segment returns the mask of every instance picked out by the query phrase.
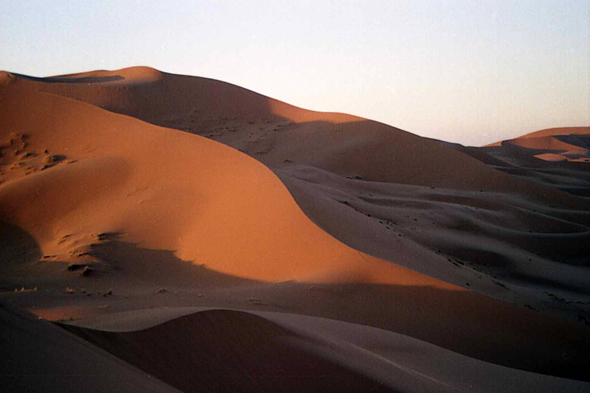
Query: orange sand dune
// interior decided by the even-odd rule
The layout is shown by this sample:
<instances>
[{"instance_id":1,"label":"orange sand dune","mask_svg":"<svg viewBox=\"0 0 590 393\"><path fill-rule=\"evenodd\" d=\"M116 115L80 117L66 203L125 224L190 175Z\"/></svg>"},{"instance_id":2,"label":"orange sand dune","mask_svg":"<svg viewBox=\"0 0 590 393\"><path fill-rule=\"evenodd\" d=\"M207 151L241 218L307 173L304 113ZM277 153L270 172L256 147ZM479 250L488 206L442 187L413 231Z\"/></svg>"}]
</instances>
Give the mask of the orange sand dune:
<instances>
[{"instance_id":1,"label":"orange sand dune","mask_svg":"<svg viewBox=\"0 0 590 393\"><path fill-rule=\"evenodd\" d=\"M590 134L590 127L560 127L556 128L550 128L537 131L523 135L511 140L518 140L536 138L553 137L563 135L585 135ZM499 146L504 141L499 141L486 146Z\"/></svg>"},{"instance_id":2,"label":"orange sand dune","mask_svg":"<svg viewBox=\"0 0 590 393\"><path fill-rule=\"evenodd\" d=\"M338 122L361 119L354 116L307 111L276 100L271 100L257 93L223 82L210 79L169 74L147 67L133 67L114 71L96 71L45 78L36 78L18 74L7 74L3 79L18 85L21 89L39 90L77 99L115 112L129 115L150 122L161 125L168 122L174 123L180 119L200 124L219 118L230 120L236 119L254 121L288 119L293 121L322 120Z\"/></svg>"},{"instance_id":3,"label":"orange sand dune","mask_svg":"<svg viewBox=\"0 0 590 393\"><path fill-rule=\"evenodd\" d=\"M551 188L505 175L470 157L437 141L427 140L389 126L346 115L307 111L222 82L201 78L167 74L143 66L116 71L73 74L70 79L94 77L118 77L116 81L107 80L96 83L54 83L52 78L32 81L24 77L16 78L15 85L24 90L42 90L72 97L158 124L162 124L207 136L244 151L276 171L309 217L334 236L357 249L462 286L467 282L473 285L473 278L465 271L458 275L452 264L440 263L454 257L465 260L490 250L504 258L519 264L530 259L529 253L539 246L535 241L529 243L527 252L517 256L506 247L513 247L511 231L525 229L514 225L520 221L508 216L499 221L494 218L491 225L506 227L500 235L486 230L485 239L479 237L475 251L462 240L464 234L455 230L465 220L453 204L437 205L444 210L444 224L433 234L430 228L417 229L416 225L430 225L430 220L418 219L424 209L412 212L395 209L397 187L389 187L387 191L378 185L380 197L376 199L369 190L350 192L355 179L361 179L359 185L376 185L376 181L394 184L411 184L455 190L470 190L476 193L467 198L505 200L504 204L493 209L510 209L515 203L531 211L545 210L544 205L557 204L573 210L564 214L567 220L576 215L575 221L585 226L589 222L580 211L590 209L590 203ZM337 193L331 191L319 198L325 180L320 176L317 182L308 166L354 180L338 183ZM490 285L475 281L476 290L513 301L498 292L493 281L498 281L498 275L490 273ZM582 238L574 238L566 248L574 250L571 257L578 258L583 255ZM543 212L550 222L565 219L561 212ZM507 192L508 198L482 193ZM554 276L555 267L542 273L550 277ZM391 234L394 222L402 231ZM474 226L488 225L486 217L483 222L475 221ZM572 270L567 277L579 277L579 272ZM538 223L525 230L537 232ZM352 203L360 197L365 206ZM455 200L464 201L465 196L455 196ZM512 201L517 194L522 201ZM299 190L311 186L313 191ZM387 210L380 200L386 200ZM414 215L414 222L406 219ZM575 231L586 231L583 226ZM450 197L441 194L443 200Z\"/></svg>"},{"instance_id":4,"label":"orange sand dune","mask_svg":"<svg viewBox=\"0 0 590 393\"><path fill-rule=\"evenodd\" d=\"M1 119L2 139L7 141L6 158L25 165L8 169L7 180L0 190L1 217L30 233L38 242L44 255L62 255L71 251L65 238L87 236L99 233L125 233L128 240L143 247L175 250L178 257L224 273L260 280L318 280L355 281L446 285L352 250L320 230L305 217L280 181L262 165L242 154L205 139L153 126L78 102L51 95L9 89L0 93L0 105L5 109ZM67 157L56 165L42 169L40 160L47 161L49 152ZM10 144L11 134L26 135L24 142ZM10 180L15 170L21 172L20 176ZM23 157L29 152L35 156Z\"/></svg>"},{"instance_id":5,"label":"orange sand dune","mask_svg":"<svg viewBox=\"0 0 590 393\"><path fill-rule=\"evenodd\" d=\"M527 137L519 138L512 140L504 142L505 143L509 143L514 145L532 149L552 150L574 150L578 148L577 146L567 143L563 142L556 138L551 136L547 136L545 137Z\"/></svg>"},{"instance_id":6,"label":"orange sand dune","mask_svg":"<svg viewBox=\"0 0 590 393\"><path fill-rule=\"evenodd\" d=\"M590 195L590 178L588 168L590 161L590 127L562 127L543 130L512 139L495 143L482 148L472 148L478 153L474 157L485 163L492 165L498 169L536 182L540 184L565 191L575 195L586 196Z\"/></svg>"},{"instance_id":7,"label":"orange sand dune","mask_svg":"<svg viewBox=\"0 0 590 393\"><path fill-rule=\"evenodd\" d=\"M590 127L560 127L556 128L550 128L537 131L518 137L521 139L533 138L549 136L570 135L583 135L590 134Z\"/></svg>"},{"instance_id":8,"label":"orange sand dune","mask_svg":"<svg viewBox=\"0 0 590 393\"><path fill-rule=\"evenodd\" d=\"M590 162L590 127L565 127L561 128L552 128L538 131L521 136L517 138L499 142L486 146L488 147L494 147L511 145L534 150L534 157L541 160L550 161Z\"/></svg>"},{"instance_id":9,"label":"orange sand dune","mask_svg":"<svg viewBox=\"0 0 590 393\"><path fill-rule=\"evenodd\" d=\"M581 162L549 163L528 155L526 147L509 144L471 152L351 115L308 111L217 80L167 74L145 66L115 71L98 71L46 78L0 73L0 275L0 305L17 305L47 319L98 318L103 324L116 324L119 311L154 309L154 314L133 316L140 325L157 314L160 321L144 332L105 333L90 329L66 328L111 353L103 362L120 361L123 368L136 366L182 392L199 386L214 391L235 391L235 383L255 389L326 391L326 380L334 390L371 386L371 390L448 391L467 388L469 378L450 378L470 362L456 353L509 367L586 381L590 306L585 260L590 242L590 201L580 196L588 187ZM358 324L358 337L372 337L377 327L430 343L428 349L412 341L412 351L434 351L441 360L431 367L415 364L415 355L397 356L404 346L384 355L334 332L349 330L341 321ZM582 390L588 385L511 370L509 379L528 381L531 387ZM294 316L224 312L192 313L182 320L160 320L182 306L290 313ZM499 368L485 366L484 380L503 373ZM20 321L6 329L20 341ZM383 347L400 339L388 335L374 346ZM477 391L495 390L503 385L482 383ZM584 135L578 139L554 139L579 147ZM201 374L191 374L193 362L202 363ZM446 374L435 371L447 362L453 365ZM303 316L335 319L329 327L316 319ZM46 338L46 328L30 322ZM83 349L73 349L73 356L85 356ZM383 372L366 372L370 363ZM267 355L272 360L251 366ZM12 345L10 359L18 357Z\"/></svg>"},{"instance_id":10,"label":"orange sand dune","mask_svg":"<svg viewBox=\"0 0 590 393\"><path fill-rule=\"evenodd\" d=\"M507 175L485 165L495 158L482 152L474 158L441 142L422 138L386 125L347 115L307 111L226 83L202 78L173 75L142 67L97 73L96 76L119 76L122 80L88 84L78 83L48 83L41 79L34 82L21 78L16 82L23 88L42 90L78 99L154 123L202 135L239 149L276 171L307 215L325 230L355 248L460 285L473 281L470 277L458 276L450 264L443 268L434 268L447 258L433 252L440 249L450 256L465 259L464 251L456 252L458 239L450 242L442 236L423 236L419 239L407 232L416 226L404 216L421 215L420 211L399 217L401 212L390 202L386 213L383 205L347 208L346 204L360 197L365 203L374 200L369 190L364 196L349 190L354 181L339 183L337 193L330 191L319 199L316 194L323 189L323 178L319 175L319 188L309 174L316 169L360 181L359 185L383 183L414 185L475 192L470 198L493 198L507 201L502 209L511 208L513 196L526 200L527 210L543 211L545 205L556 204L576 212L590 209L590 203L548 186L556 183L554 179L542 185ZM445 218L442 229L461 226L464 219L456 216L455 205L443 205ZM392 241L391 230L394 221L399 226L402 219L406 228L400 233L419 243L398 247L398 242L406 243L403 238ZM503 244L498 251L498 243L486 245L478 239L482 253L487 249L501 255L508 251ZM385 191L378 187L386 200L395 200L397 191L394 186ZM511 231L518 221L506 216L500 225ZM477 287L478 291L497 296L492 287ZM295 188L313 186L313 192L304 192ZM579 249L580 240L574 240L569 249ZM531 258L525 254L518 257L518 264ZM137 75L145 75L144 83L136 84ZM505 198L492 196L496 191L511 197ZM420 226L429 223L420 218ZM490 159L480 162L482 155ZM460 231L452 236L464 236ZM583 217L582 225L589 222ZM586 187L575 184L569 187ZM493 193L482 196L480 192ZM564 219L559 212L557 219ZM449 231L438 231L447 235Z\"/></svg>"},{"instance_id":11,"label":"orange sand dune","mask_svg":"<svg viewBox=\"0 0 590 393\"><path fill-rule=\"evenodd\" d=\"M204 78L168 74L146 67L135 67L114 71L100 71L70 75L67 83L59 83L59 77L45 78L16 77L14 83L22 89L44 91L84 101L111 111L128 115L158 125L179 129L208 137L244 151L271 168L277 168L294 164L309 165L333 172L343 176L355 176L374 181L470 189L486 188L505 191L516 190L538 196L554 192L546 189L538 190L534 184L523 184L488 168L479 162L436 141L423 138L393 127L346 114L315 112L295 107L228 83ZM94 83L75 83L76 78L105 78Z\"/></svg>"}]
</instances>

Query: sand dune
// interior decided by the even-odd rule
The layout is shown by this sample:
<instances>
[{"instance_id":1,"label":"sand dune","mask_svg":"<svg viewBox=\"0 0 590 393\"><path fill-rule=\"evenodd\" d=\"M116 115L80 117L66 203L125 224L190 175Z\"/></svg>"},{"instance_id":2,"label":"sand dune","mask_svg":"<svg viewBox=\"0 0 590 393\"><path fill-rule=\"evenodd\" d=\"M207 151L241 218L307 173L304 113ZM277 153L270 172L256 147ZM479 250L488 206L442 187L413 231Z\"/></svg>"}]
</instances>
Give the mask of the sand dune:
<instances>
[{"instance_id":1,"label":"sand dune","mask_svg":"<svg viewBox=\"0 0 590 393\"><path fill-rule=\"evenodd\" d=\"M490 164L496 169L531 180L543 185L566 191L573 194L587 197L590 193L590 175L587 167L590 160L590 127L566 127L543 130L505 141L500 142L478 149L478 154L487 157L492 157L496 161Z\"/></svg>"},{"instance_id":2,"label":"sand dune","mask_svg":"<svg viewBox=\"0 0 590 393\"><path fill-rule=\"evenodd\" d=\"M63 77L37 78L14 76L15 83L22 90L34 90L48 92L87 102L114 112L128 115L158 125L179 129L208 137L243 151L272 168L295 165L309 165L345 176L354 176L373 181L470 189L515 190L522 192L536 185L525 185L488 168L477 161L446 147L444 143L423 138L390 126L346 114L317 112L301 109L230 84L210 79L163 73L148 67L134 67L116 71L99 71L66 76L69 83L53 83ZM78 78L113 78L100 83L72 83ZM529 190L531 194L540 194L548 190ZM453 167L460 167L462 171L456 171Z\"/></svg>"},{"instance_id":3,"label":"sand dune","mask_svg":"<svg viewBox=\"0 0 590 393\"><path fill-rule=\"evenodd\" d=\"M512 389L585 391L589 385L562 378L587 380L590 301L586 277L590 235L590 202L582 196L590 183L583 160L571 158L587 149L585 132L556 131L480 149L431 140L379 123L349 115L308 111L220 81L165 73L146 67L37 78L11 73L0 74L0 249L3 261L0 269L1 305L18 306L49 320L77 319L79 327L63 327L111 353L107 355L88 343L89 352L103 354L98 363L119 362L143 381L146 376L127 363L163 381L153 389L232 391L356 391L369 385L373 391L454 391L474 385L479 392ZM5 330L21 341L18 324L30 323L46 338L47 324L22 317ZM564 162L543 161L543 154L570 155ZM118 332L103 332L100 326L120 326ZM200 312L203 307L235 310ZM72 356L86 356L82 349L72 349ZM73 336L60 330L58 341Z\"/></svg>"},{"instance_id":4,"label":"sand dune","mask_svg":"<svg viewBox=\"0 0 590 393\"><path fill-rule=\"evenodd\" d=\"M270 391L428 391L452 392L465 389L477 391L553 391L561 389L583 392L589 384L524 372L474 360L409 337L383 330L334 320L281 313L257 312L211 309L177 308L169 310L149 310L128 312L78 323L83 327L68 325L63 326L68 330L127 360L142 369L181 389L199 388L220 391L258 391L262 387ZM137 348L146 344L152 346L149 350L154 356L148 359ZM167 368L167 364L175 364L180 356L185 362L184 369ZM198 364L198 373L190 370Z\"/></svg>"},{"instance_id":5,"label":"sand dune","mask_svg":"<svg viewBox=\"0 0 590 393\"><path fill-rule=\"evenodd\" d=\"M281 182L261 164L220 144L186 134L147 125L131 118L112 114L94 107L43 93L9 93L11 110L2 118L2 129L25 136L26 149L17 145L7 156L7 164L25 163L7 172L7 179L0 192L2 215L6 221L17 224L39 242L42 253L60 259L69 253L84 252L84 236L99 241L101 234L124 234L127 240L143 247L175 250L177 257L229 274L252 279L280 281L298 279L313 280L334 271L341 275L366 275L367 281L397 280L391 273L401 277L406 273L387 272L393 265L362 256L321 231L303 215ZM49 155L45 150L65 156L56 165L43 169ZM1 105L8 106L6 93ZM3 140L10 140L10 134L4 133ZM28 104L32 101L39 103L34 108ZM78 130L84 130L84 136L79 135Z\"/></svg>"},{"instance_id":6,"label":"sand dune","mask_svg":"<svg viewBox=\"0 0 590 393\"><path fill-rule=\"evenodd\" d=\"M487 146L494 147L510 145L522 147L534 152L534 157L542 160L555 161L590 162L590 127L565 127L561 128L552 128L538 131L521 136L517 138L499 142Z\"/></svg>"},{"instance_id":7,"label":"sand dune","mask_svg":"<svg viewBox=\"0 0 590 393\"><path fill-rule=\"evenodd\" d=\"M555 256L534 249L569 250L564 256L577 261L586 254L590 203L554 189L556 178L563 179L563 174L534 172L530 182L500 173L502 163L508 167L507 172L527 171L519 161L514 167L495 155L482 150L474 157L463 149L449 148L448 144L422 138L392 127L348 115L307 111L219 81L163 73L144 67L112 71L109 75L101 72L95 76L119 76L122 80L97 84L61 84L22 80L17 81L24 87L68 96L151 122L202 135L239 149L276 171L307 215L322 228L340 240L360 250L462 286L468 282L481 292L515 302L511 294L498 294L498 289L473 277L484 273L492 281L518 285L537 268L528 263L532 258L549 267L541 269L541 278L553 280L560 265L550 262ZM447 258L471 261L487 251L498 256L490 268L476 264L474 271L457 273ZM583 169L567 174L568 183L558 188L583 194L589 190ZM511 276L506 283L494 272L503 259L517 265L527 273ZM428 195L423 203L401 209L395 207L401 191L402 198L419 199L415 193ZM552 282L537 294L534 307L539 307L556 285ZM491 200L498 202L490 210L485 202L463 205L464 201ZM480 228L474 236L464 244L465 232L474 227ZM525 252L509 250L526 238ZM580 277L579 270L567 268L565 283L571 276ZM574 221L571 225L559 224L560 230L547 229L564 220ZM537 237L538 232L556 233L556 238ZM330 189L325 188L328 174L335 174ZM407 188L399 191L401 184L417 185L428 188ZM590 316L575 310L572 319ZM524 225L520 224L523 209L529 217ZM499 218L497 211L515 212ZM475 209L481 210L475 217L466 216ZM437 203L436 213L429 207ZM528 161L540 161L531 155ZM134 82L141 75L141 85ZM377 185L386 182L395 186ZM122 83L128 90L119 89Z\"/></svg>"},{"instance_id":8,"label":"sand dune","mask_svg":"<svg viewBox=\"0 0 590 393\"><path fill-rule=\"evenodd\" d=\"M68 333L46 321L39 320L31 315L4 304L0 307L0 335L2 342L2 355L0 359L0 374L2 378L2 390L8 392L105 392L109 391L179 393L179 391L138 369L112 356L106 352Z\"/></svg>"},{"instance_id":9,"label":"sand dune","mask_svg":"<svg viewBox=\"0 0 590 393\"><path fill-rule=\"evenodd\" d=\"M517 139L524 139L544 137L552 136L571 135L585 135L590 133L590 127L560 127L558 128L550 128L537 131L526 134L518 137Z\"/></svg>"}]
</instances>

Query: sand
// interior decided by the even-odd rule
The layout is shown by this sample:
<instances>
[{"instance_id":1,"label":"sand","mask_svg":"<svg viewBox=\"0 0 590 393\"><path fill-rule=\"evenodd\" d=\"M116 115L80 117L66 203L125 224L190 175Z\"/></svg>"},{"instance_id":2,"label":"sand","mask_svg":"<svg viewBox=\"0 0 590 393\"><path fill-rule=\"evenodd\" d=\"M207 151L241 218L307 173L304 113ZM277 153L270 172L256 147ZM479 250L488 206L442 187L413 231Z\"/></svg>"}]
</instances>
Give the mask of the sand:
<instances>
[{"instance_id":1,"label":"sand","mask_svg":"<svg viewBox=\"0 0 590 393\"><path fill-rule=\"evenodd\" d=\"M478 149L423 138L390 126L349 115L304 110L239 87L210 79L169 74L146 67L39 78L4 72L0 74L0 255L0 302L7 353L1 366L12 390L73 391L85 380L96 391L131 390L178 391L588 391L590 300L587 259L590 254L590 177L586 161L588 127L546 131ZM48 371L28 380L24 369L49 365ZM18 352L30 329L37 338ZM71 368L73 380L51 378ZM66 350L69 360L55 364Z\"/></svg>"}]
</instances>

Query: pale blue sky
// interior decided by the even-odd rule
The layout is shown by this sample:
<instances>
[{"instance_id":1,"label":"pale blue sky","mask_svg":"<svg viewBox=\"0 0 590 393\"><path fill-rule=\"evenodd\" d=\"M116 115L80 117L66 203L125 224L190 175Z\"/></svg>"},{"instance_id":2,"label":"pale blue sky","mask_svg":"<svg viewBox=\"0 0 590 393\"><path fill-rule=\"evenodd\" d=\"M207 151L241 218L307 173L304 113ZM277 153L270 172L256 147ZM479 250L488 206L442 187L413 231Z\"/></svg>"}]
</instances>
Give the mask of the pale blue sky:
<instances>
[{"instance_id":1,"label":"pale blue sky","mask_svg":"<svg viewBox=\"0 0 590 393\"><path fill-rule=\"evenodd\" d=\"M45 76L100 69L116 69L136 65L148 65L167 72L203 76L223 80L308 109L345 112L373 119L425 136L471 145L480 145L548 127L590 125L590 4L589 0L567 1L393 1L61 1L6 0L2 4L0 15L0 69L37 76Z\"/></svg>"}]
</instances>

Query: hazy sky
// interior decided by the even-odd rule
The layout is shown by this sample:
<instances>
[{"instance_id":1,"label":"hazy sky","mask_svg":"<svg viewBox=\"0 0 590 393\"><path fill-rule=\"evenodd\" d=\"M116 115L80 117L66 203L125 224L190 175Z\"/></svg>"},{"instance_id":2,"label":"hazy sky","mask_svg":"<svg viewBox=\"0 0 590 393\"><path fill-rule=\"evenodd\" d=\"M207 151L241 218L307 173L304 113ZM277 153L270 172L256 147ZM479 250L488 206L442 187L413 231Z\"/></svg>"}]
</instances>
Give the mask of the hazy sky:
<instances>
[{"instance_id":1,"label":"hazy sky","mask_svg":"<svg viewBox=\"0 0 590 393\"><path fill-rule=\"evenodd\" d=\"M137 65L146 65L168 72L210 77L233 83L307 109L346 112L386 123L420 135L471 145L481 145L548 127L590 125L590 4L588 0L520 1L277 1L42 1L8 0L2 2L0 14L0 69L37 76L45 76L99 69L115 69Z\"/></svg>"}]
</instances>

